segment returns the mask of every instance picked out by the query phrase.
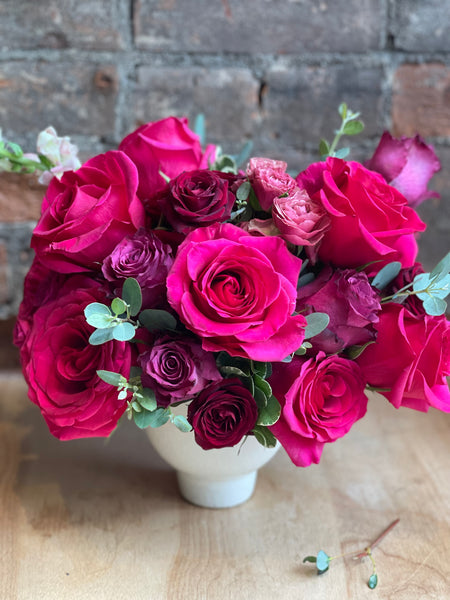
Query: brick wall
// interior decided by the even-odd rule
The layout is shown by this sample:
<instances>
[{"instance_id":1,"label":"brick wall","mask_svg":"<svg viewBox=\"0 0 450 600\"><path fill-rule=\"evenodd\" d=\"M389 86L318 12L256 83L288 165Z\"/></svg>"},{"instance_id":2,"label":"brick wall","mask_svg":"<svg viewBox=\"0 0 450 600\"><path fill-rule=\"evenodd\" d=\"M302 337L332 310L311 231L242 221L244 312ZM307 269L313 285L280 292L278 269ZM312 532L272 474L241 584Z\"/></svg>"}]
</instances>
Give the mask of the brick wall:
<instances>
[{"instance_id":1,"label":"brick wall","mask_svg":"<svg viewBox=\"0 0 450 600\"><path fill-rule=\"evenodd\" d=\"M420 133L435 145L444 168L432 184L442 195L441 201L429 201L420 211L430 225L421 242L421 259L429 267L447 250L450 219L450 15L450 0L250 0L50 0L44 3L33 0L3 0L0 5L0 123L5 137L15 140L31 151L37 131L52 123L60 134L69 134L82 150L82 159L110 148L139 124L173 114L193 118L200 112L206 115L208 140L233 153L245 139L253 140L255 154L287 159L293 172L315 160L318 137L329 135L338 122L336 108L342 100L361 112L367 129L353 144L355 158L370 156L383 129L390 128L396 135ZM39 213L42 190L33 179L0 174L0 318L12 322L20 300L22 280L32 257L28 248L31 229ZM9 337L10 326L2 324L0 336Z\"/></svg>"}]
</instances>

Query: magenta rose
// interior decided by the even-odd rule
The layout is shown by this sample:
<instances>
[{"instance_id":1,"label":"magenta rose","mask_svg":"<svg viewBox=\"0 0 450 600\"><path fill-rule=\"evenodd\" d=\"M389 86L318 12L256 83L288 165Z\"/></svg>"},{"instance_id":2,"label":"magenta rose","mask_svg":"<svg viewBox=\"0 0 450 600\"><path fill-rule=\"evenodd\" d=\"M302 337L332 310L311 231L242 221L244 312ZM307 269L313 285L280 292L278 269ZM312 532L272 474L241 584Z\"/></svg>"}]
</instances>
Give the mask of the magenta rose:
<instances>
[{"instance_id":1,"label":"magenta rose","mask_svg":"<svg viewBox=\"0 0 450 600\"><path fill-rule=\"evenodd\" d=\"M70 278L55 297L35 311L32 325L21 348L21 357L23 372L29 387L28 395L31 401L38 405L52 434L62 440L89 437L106 437L111 433L126 408L126 400L118 400L117 389L102 381L95 372L99 369L114 371L128 377L131 363L131 348L129 343L113 341L97 346L90 345L88 339L94 329L87 324L83 311L90 302L104 301L104 295L99 292L98 284L80 274Z\"/></svg>"},{"instance_id":2,"label":"magenta rose","mask_svg":"<svg viewBox=\"0 0 450 600\"><path fill-rule=\"evenodd\" d=\"M99 269L101 262L125 236L132 234L145 223L144 207L136 195L138 181L136 168L126 155L117 151L110 151L90 159L76 172L66 172L59 181L55 176L50 183L42 205L42 214L33 233L31 244L40 260L50 268L66 273L71 273Z\"/></svg>"},{"instance_id":3,"label":"magenta rose","mask_svg":"<svg viewBox=\"0 0 450 600\"><path fill-rule=\"evenodd\" d=\"M207 387L189 404L187 418L193 429L196 443L205 450L234 446L240 442L244 436L250 433L256 424L258 413L256 402L252 395L237 377L214 383Z\"/></svg>"},{"instance_id":4,"label":"magenta rose","mask_svg":"<svg viewBox=\"0 0 450 600\"><path fill-rule=\"evenodd\" d=\"M263 210L269 212L275 198L287 194L292 194L297 186L296 181L286 172L287 164L283 161L274 160L266 158L255 157L250 159L246 172L253 189Z\"/></svg>"},{"instance_id":5,"label":"magenta rose","mask_svg":"<svg viewBox=\"0 0 450 600\"><path fill-rule=\"evenodd\" d=\"M321 204L310 198L306 191L296 187L294 191L283 196L275 198L273 201L272 216L274 224L276 225L282 238L295 245L305 246L309 257L314 260L317 253L317 248L330 225L330 219L326 211Z\"/></svg>"},{"instance_id":6,"label":"magenta rose","mask_svg":"<svg viewBox=\"0 0 450 600\"><path fill-rule=\"evenodd\" d=\"M214 162L216 150L215 146L209 145L203 154L200 142L199 136L189 129L187 118L180 118L170 117L156 122L145 124L123 139L119 148L130 157L137 167L139 174L139 183L138 194L141 199L148 199L166 187L165 179L160 175L160 171L171 179L184 171L208 168L209 162Z\"/></svg>"},{"instance_id":7,"label":"magenta rose","mask_svg":"<svg viewBox=\"0 0 450 600\"><path fill-rule=\"evenodd\" d=\"M383 305L378 326L377 342L368 346L357 360L369 384L375 387L390 389L381 393L397 408L404 406L425 412L431 407L450 413L450 393L446 377L450 375L450 325L445 316L413 315L402 304L388 303Z\"/></svg>"},{"instance_id":8,"label":"magenta rose","mask_svg":"<svg viewBox=\"0 0 450 600\"><path fill-rule=\"evenodd\" d=\"M158 404L165 407L173 403L191 399L209 384L222 379L217 367L213 354L204 351L199 343L190 338L174 338L170 336L164 336L153 343L151 350L145 352L139 356L138 363L142 370L141 379L143 386L154 390Z\"/></svg>"},{"instance_id":9,"label":"magenta rose","mask_svg":"<svg viewBox=\"0 0 450 600\"><path fill-rule=\"evenodd\" d=\"M230 187L238 180L236 175L203 169L199 170L183 172L169 182L167 190L158 196L158 203L163 213L172 227L177 231L187 233L196 227L209 225L216 222L228 220L236 198Z\"/></svg>"},{"instance_id":10,"label":"magenta rose","mask_svg":"<svg viewBox=\"0 0 450 600\"><path fill-rule=\"evenodd\" d=\"M166 300L166 276L173 262L173 256L170 246L162 242L151 232L141 229L132 236L124 238L114 249L111 254L104 259L102 267L103 274L107 281L111 282L115 292L120 296L122 286L125 279L132 277L136 279L140 285L142 292L143 308L151 308L161 304Z\"/></svg>"},{"instance_id":11,"label":"magenta rose","mask_svg":"<svg viewBox=\"0 0 450 600\"><path fill-rule=\"evenodd\" d=\"M218 224L208 227L200 228L191 232L180 246L174 263L167 279L168 300L185 325L202 339L202 347L208 351L227 351L230 355L245 357L260 361L280 361L300 347L304 338L305 318L300 315L293 315L296 299L296 287L302 262L287 250L285 243L281 238L252 236L232 224Z\"/></svg>"},{"instance_id":12,"label":"magenta rose","mask_svg":"<svg viewBox=\"0 0 450 600\"><path fill-rule=\"evenodd\" d=\"M365 163L366 167L381 174L388 182L402 193L411 207L415 207L427 199L434 197L440 197L438 193L427 189L428 184L435 173L439 171L441 167L440 162L435 153L434 149L431 145L427 145L421 137L417 135L413 138L402 137L398 139L394 138L389 132L385 131L371 159Z\"/></svg>"},{"instance_id":13,"label":"magenta rose","mask_svg":"<svg viewBox=\"0 0 450 600\"><path fill-rule=\"evenodd\" d=\"M285 449L295 465L305 467L319 462L325 444L335 441L345 435L356 421L365 415L367 407L367 398L364 392L365 382L362 371L354 361L334 355L327 357L321 351L316 357L307 359L296 357L289 363L281 363L274 365L270 382L275 396L281 404L281 414L279 420L269 428Z\"/></svg>"},{"instance_id":14,"label":"magenta rose","mask_svg":"<svg viewBox=\"0 0 450 600\"><path fill-rule=\"evenodd\" d=\"M375 338L376 332L375 327L379 319L378 314L381 309L378 292L371 287L367 275L363 272L358 272L352 269L338 269L334 270L329 267L325 267L314 281L298 289L297 311L304 313L319 312L327 313L330 318L328 326L323 332L310 340L315 351L321 350L329 354L339 352L348 346L364 344Z\"/></svg>"},{"instance_id":15,"label":"magenta rose","mask_svg":"<svg viewBox=\"0 0 450 600\"><path fill-rule=\"evenodd\" d=\"M358 163L329 157L326 162L315 163L296 177L300 187L304 187L313 200L320 202L327 211L330 218L330 227L323 239L318 251L319 260L337 266L354 268L367 265L368 275L378 271L381 267L392 261L400 261L405 268L413 265L417 254L417 245L415 234L426 227L413 209L408 206L405 198L393 187L387 184L382 176L367 169Z\"/></svg>"}]
</instances>

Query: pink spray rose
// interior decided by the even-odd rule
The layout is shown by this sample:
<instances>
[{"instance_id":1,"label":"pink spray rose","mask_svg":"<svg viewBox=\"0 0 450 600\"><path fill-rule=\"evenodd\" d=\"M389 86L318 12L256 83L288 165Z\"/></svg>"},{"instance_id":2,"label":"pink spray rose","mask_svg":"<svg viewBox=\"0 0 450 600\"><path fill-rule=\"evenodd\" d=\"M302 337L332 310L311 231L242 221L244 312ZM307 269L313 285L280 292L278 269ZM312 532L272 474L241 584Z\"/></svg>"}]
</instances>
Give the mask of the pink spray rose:
<instances>
[{"instance_id":1,"label":"pink spray rose","mask_svg":"<svg viewBox=\"0 0 450 600\"><path fill-rule=\"evenodd\" d=\"M279 238L253 236L232 224L218 224L192 231L180 246L174 263L167 279L168 300L185 325L202 339L203 349L210 351L225 351L234 356L246 357L260 361L280 361L300 347L304 338L305 318L300 315L293 315L296 299L296 287L302 261L291 254L287 249L284 241Z\"/></svg>"},{"instance_id":2,"label":"pink spray rose","mask_svg":"<svg viewBox=\"0 0 450 600\"><path fill-rule=\"evenodd\" d=\"M249 434L256 424L258 413L256 402L252 395L237 378L230 378L214 383L206 388L189 404L187 418L193 429L196 443L205 450L216 448L231 447L239 443L245 435Z\"/></svg>"},{"instance_id":3,"label":"pink spray rose","mask_svg":"<svg viewBox=\"0 0 450 600\"><path fill-rule=\"evenodd\" d=\"M83 311L90 302L104 302L104 295L99 292L98 284L82 275L70 277L54 298L41 306L34 312L32 325L21 347L21 357L23 372L29 387L28 395L31 401L38 405L52 434L62 440L89 437L106 437L111 433L126 408L126 400L118 400L117 389L102 381L95 372L99 369L114 371L128 377L132 358L130 343L111 341L99 346L91 346L88 340L93 328L87 324Z\"/></svg>"},{"instance_id":4,"label":"pink spray rose","mask_svg":"<svg viewBox=\"0 0 450 600\"><path fill-rule=\"evenodd\" d=\"M143 308L153 308L162 304L166 303L166 276L173 262L171 247L161 241L150 231L141 229L132 236L124 238L114 249L111 254L104 259L102 267L102 272L106 280L110 282L114 292L120 296L123 283L129 277L135 278L141 286L142 294Z\"/></svg>"},{"instance_id":5,"label":"pink spray rose","mask_svg":"<svg viewBox=\"0 0 450 600\"><path fill-rule=\"evenodd\" d=\"M287 164L286 162L264 158L256 157L250 159L247 169L247 175L249 180L263 210L269 212L275 198L285 194L292 194L297 186L295 180L286 172Z\"/></svg>"},{"instance_id":6,"label":"pink spray rose","mask_svg":"<svg viewBox=\"0 0 450 600\"><path fill-rule=\"evenodd\" d=\"M118 151L110 151L90 159L77 171L64 173L61 179L52 178L42 205L42 214L33 233L31 244L40 260L50 268L66 273L71 273L99 269L102 261L126 235L133 234L145 221L143 205L136 195L138 180L136 168L126 155Z\"/></svg>"},{"instance_id":7,"label":"pink spray rose","mask_svg":"<svg viewBox=\"0 0 450 600\"><path fill-rule=\"evenodd\" d=\"M367 398L364 392L365 382L361 369L354 361L334 355L327 357L320 351L316 357L308 359L296 357L289 363L275 363L270 381L275 396L281 404L281 417L270 429L280 442L295 465L305 467L319 462L325 443L333 442L347 433L355 422L366 414Z\"/></svg>"},{"instance_id":8,"label":"pink spray rose","mask_svg":"<svg viewBox=\"0 0 450 600\"><path fill-rule=\"evenodd\" d=\"M275 198L273 202L272 218L280 233L281 237L290 243L301 246L306 246L307 253L309 251L310 258L315 257L316 253L315 249L320 243L330 224L330 219L326 211L321 204L310 198L306 191L296 187L293 192L284 196Z\"/></svg>"},{"instance_id":9,"label":"pink spray rose","mask_svg":"<svg viewBox=\"0 0 450 600\"><path fill-rule=\"evenodd\" d=\"M185 171L170 181L167 190L158 195L157 202L172 227L177 231L187 233L196 227L208 225L229 219L235 200L235 196L231 189L233 185L238 179L236 175L202 169L204 170Z\"/></svg>"},{"instance_id":10,"label":"pink spray rose","mask_svg":"<svg viewBox=\"0 0 450 600\"><path fill-rule=\"evenodd\" d=\"M330 320L327 328L320 334L311 339L314 351L321 350L329 354L339 352L349 346L363 344L375 338L376 332L375 326L379 319L377 314L381 309L378 293L370 285L367 275L363 272L358 272L352 269L338 269L334 270L329 267L325 267L314 281L299 288L297 310L303 314L313 312L323 312L329 314Z\"/></svg>"},{"instance_id":11,"label":"pink spray rose","mask_svg":"<svg viewBox=\"0 0 450 600\"><path fill-rule=\"evenodd\" d=\"M141 199L148 199L167 186L159 171L171 179L177 176L183 171L208 168L208 162L214 162L216 150L215 146L209 145L203 153L198 135L189 129L187 118L180 118L171 117L143 125L123 139L119 148L130 157L137 167L139 174L139 183L138 194Z\"/></svg>"},{"instance_id":12,"label":"pink spray rose","mask_svg":"<svg viewBox=\"0 0 450 600\"><path fill-rule=\"evenodd\" d=\"M403 405L426 413L430 406L445 412L450 412L450 393L446 377L450 375L450 324L444 316L414 315L399 303L386 303L383 307L378 326L378 335L376 343L368 346L357 360L369 384L376 387L390 389L381 393L397 408Z\"/></svg>"},{"instance_id":13,"label":"pink spray rose","mask_svg":"<svg viewBox=\"0 0 450 600\"><path fill-rule=\"evenodd\" d=\"M441 166L432 146L427 144L418 134L413 138L402 137L398 139L394 138L389 132L385 131L371 159L365 163L366 167L383 175L386 180L403 194L411 207L415 207L428 198L439 197L438 193L427 189L428 184L433 175L440 170Z\"/></svg>"},{"instance_id":14,"label":"pink spray rose","mask_svg":"<svg viewBox=\"0 0 450 600\"><path fill-rule=\"evenodd\" d=\"M137 360L142 370L141 378L143 386L154 390L158 405L165 407L173 403L190 399L206 387L209 383L221 380L222 378L217 368L213 354L204 351L199 343L189 338L174 338L170 336L164 336L154 341L151 350L142 353Z\"/></svg>"},{"instance_id":15,"label":"pink spray rose","mask_svg":"<svg viewBox=\"0 0 450 600\"><path fill-rule=\"evenodd\" d=\"M339 266L356 268L371 263L366 269L369 275L380 270L382 266L393 261L400 261L405 268L413 265L417 254L416 232L423 231L426 227L414 210L408 206L405 198L393 187L387 184L382 176L367 169L358 163L329 157L326 162L314 163L296 177L300 187L304 187L313 200L320 202L327 211L330 218L330 227L323 239L318 251L319 260Z\"/></svg>"}]
</instances>

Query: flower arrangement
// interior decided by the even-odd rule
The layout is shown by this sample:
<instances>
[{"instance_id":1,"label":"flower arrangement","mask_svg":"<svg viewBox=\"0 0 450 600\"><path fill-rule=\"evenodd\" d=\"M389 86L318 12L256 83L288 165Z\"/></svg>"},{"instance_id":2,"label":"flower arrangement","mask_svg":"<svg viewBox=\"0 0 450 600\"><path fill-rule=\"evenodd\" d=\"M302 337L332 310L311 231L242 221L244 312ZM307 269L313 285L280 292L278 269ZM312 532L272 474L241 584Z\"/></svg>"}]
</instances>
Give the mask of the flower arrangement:
<instances>
[{"instance_id":1,"label":"flower arrangement","mask_svg":"<svg viewBox=\"0 0 450 600\"><path fill-rule=\"evenodd\" d=\"M40 135L37 154L24 154L19 146L0 140L0 168L24 172L41 171L41 180L48 185L31 243L36 255L27 277L15 332L30 399L39 407L51 433L61 440L110 435L125 412L140 428L160 426L170 421L206 450L236 445L250 435L269 448L280 442L296 466L318 463L325 445L343 437L367 411L367 389L376 389L397 408L407 407L425 412L432 407L449 413L450 329L445 313L450 281L450 253L428 274L417 261L417 237L425 228L414 207L435 194L427 189L429 179L441 167L432 147L418 137L398 140L385 132L372 158L364 164L347 160L348 148L336 149L342 136L360 133L364 124L344 103L338 108L342 123L332 142L320 141L320 160L293 177L283 161L257 157L224 155L219 147L204 145L204 125L201 117L192 132L186 119L172 117L144 125L124 138L119 147L79 164L74 146L50 128ZM186 417L173 411L173 406L186 404Z\"/></svg>"}]
</instances>

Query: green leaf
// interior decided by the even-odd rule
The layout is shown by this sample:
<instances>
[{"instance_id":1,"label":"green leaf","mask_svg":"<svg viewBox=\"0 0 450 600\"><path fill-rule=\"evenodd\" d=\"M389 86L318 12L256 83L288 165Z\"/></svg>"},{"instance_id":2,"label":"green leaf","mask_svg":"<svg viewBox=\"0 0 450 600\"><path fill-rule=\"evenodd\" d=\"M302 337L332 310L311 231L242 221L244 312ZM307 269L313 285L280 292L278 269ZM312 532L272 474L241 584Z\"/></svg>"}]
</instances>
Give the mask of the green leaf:
<instances>
[{"instance_id":1,"label":"green leaf","mask_svg":"<svg viewBox=\"0 0 450 600\"><path fill-rule=\"evenodd\" d=\"M268 372L270 367L271 367L270 363L254 361L252 361L251 364L251 368L252 372L258 375L263 378L265 378L270 375L269 374Z\"/></svg>"},{"instance_id":2,"label":"green leaf","mask_svg":"<svg viewBox=\"0 0 450 600\"><path fill-rule=\"evenodd\" d=\"M89 343L92 345L100 345L104 343L108 342L114 339L113 336L114 328L109 328L105 329L97 329L93 332L89 338Z\"/></svg>"},{"instance_id":3,"label":"green leaf","mask_svg":"<svg viewBox=\"0 0 450 600\"><path fill-rule=\"evenodd\" d=\"M220 367L220 371L222 375L226 376L247 377L248 377L248 374L247 374L239 368L238 367L230 366L225 366L225 365Z\"/></svg>"},{"instance_id":4,"label":"green leaf","mask_svg":"<svg viewBox=\"0 0 450 600\"><path fill-rule=\"evenodd\" d=\"M148 388L143 388L135 394L136 399L143 408L149 411L153 411L157 408L157 404L155 396L154 391Z\"/></svg>"},{"instance_id":5,"label":"green leaf","mask_svg":"<svg viewBox=\"0 0 450 600\"><path fill-rule=\"evenodd\" d=\"M329 144L328 143L325 139L321 139L319 143L319 154L321 158L325 158L329 156L330 148Z\"/></svg>"},{"instance_id":6,"label":"green leaf","mask_svg":"<svg viewBox=\"0 0 450 600\"><path fill-rule=\"evenodd\" d=\"M182 415L176 415L173 419L173 423L180 431L184 432L188 432L192 430L192 426L191 425L186 418Z\"/></svg>"},{"instance_id":7,"label":"green leaf","mask_svg":"<svg viewBox=\"0 0 450 600\"><path fill-rule=\"evenodd\" d=\"M122 293L122 297L125 302L129 305L130 315L135 317L139 312L142 305L142 295L140 286L137 280L133 278L127 278L123 284Z\"/></svg>"},{"instance_id":8,"label":"green leaf","mask_svg":"<svg viewBox=\"0 0 450 600\"><path fill-rule=\"evenodd\" d=\"M269 448L273 448L276 446L277 442L276 438L268 428L260 425L256 425L252 432L259 443L265 447Z\"/></svg>"},{"instance_id":9,"label":"green leaf","mask_svg":"<svg viewBox=\"0 0 450 600\"><path fill-rule=\"evenodd\" d=\"M251 189L251 185L249 181L244 181L237 190L236 194L236 198L241 201L245 201L248 199Z\"/></svg>"},{"instance_id":10,"label":"green leaf","mask_svg":"<svg viewBox=\"0 0 450 600\"><path fill-rule=\"evenodd\" d=\"M110 328L115 326L115 319L112 315L98 314L90 314L86 319L87 323L92 326L98 329L103 329Z\"/></svg>"},{"instance_id":11,"label":"green leaf","mask_svg":"<svg viewBox=\"0 0 450 600\"><path fill-rule=\"evenodd\" d=\"M350 152L350 148L346 147L344 147L334 152L333 156L337 158L343 159L347 157L348 156Z\"/></svg>"},{"instance_id":12,"label":"green leaf","mask_svg":"<svg viewBox=\"0 0 450 600\"><path fill-rule=\"evenodd\" d=\"M306 316L307 325L305 329L305 339L308 339L317 335L327 328L329 323L330 319L326 313L316 312L317 313L312 313Z\"/></svg>"},{"instance_id":13,"label":"green leaf","mask_svg":"<svg viewBox=\"0 0 450 600\"><path fill-rule=\"evenodd\" d=\"M430 296L423 301L423 307L425 311L428 315L435 316L439 316L445 314L447 307L447 303L444 299L434 296Z\"/></svg>"},{"instance_id":14,"label":"green leaf","mask_svg":"<svg viewBox=\"0 0 450 600\"><path fill-rule=\"evenodd\" d=\"M91 315L95 315L99 314L107 316L111 316L111 312L108 306L101 303L94 302L87 305L84 310L84 314L86 318L90 317Z\"/></svg>"},{"instance_id":15,"label":"green leaf","mask_svg":"<svg viewBox=\"0 0 450 600\"><path fill-rule=\"evenodd\" d=\"M164 310L156 309L146 309L139 314L139 322L149 331L169 329L173 330L176 329L177 322L174 316L170 313Z\"/></svg>"},{"instance_id":16,"label":"green leaf","mask_svg":"<svg viewBox=\"0 0 450 600\"><path fill-rule=\"evenodd\" d=\"M368 581L368 586L370 589L374 589L377 585L378 581L378 578L376 573L373 573L370 577Z\"/></svg>"},{"instance_id":17,"label":"green leaf","mask_svg":"<svg viewBox=\"0 0 450 600\"><path fill-rule=\"evenodd\" d=\"M120 374L115 372L104 370L97 370L96 372L99 378L105 382L115 387L121 386L127 384L127 379Z\"/></svg>"},{"instance_id":18,"label":"green leaf","mask_svg":"<svg viewBox=\"0 0 450 600\"><path fill-rule=\"evenodd\" d=\"M450 251L438 263L431 272L431 278L437 277L437 281L449 273L450 269Z\"/></svg>"},{"instance_id":19,"label":"green leaf","mask_svg":"<svg viewBox=\"0 0 450 600\"><path fill-rule=\"evenodd\" d=\"M266 406L260 410L257 423L258 425L269 426L275 424L278 420L280 416L281 412L281 408L280 404L273 394L268 400Z\"/></svg>"},{"instance_id":20,"label":"green leaf","mask_svg":"<svg viewBox=\"0 0 450 600\"><path fill-rule=\"evenodd\" d=\"M306 274L300 276L297 283L297 289L298 289L310 283L315 280L315 276L313 273L309 272L310 273L304 273Z\"/></svg>"},{"instance_id":21,"label":"green leaf","mask_svg":"<svg viewBox=\"0 0 450 600\"><path fill-rule=\"evenodd\" d=\"M199 137L200 142L201 146L205 146L206 137L206 133L205 118L204 114L200 113L195 119L194 126L194 131Z\"/></svg>"},{"instance_id":22,"label":"green leaf","mask_svg":"<svg viewBox=\"0 0 450 600\"><path fill-rule=\"evenodd\" d=\"M254 398L258 408L258 412L263 410L267 406L268 398L261 389L253 385L253 389L251 390L250 390ZM251 378L250 381L254 382Z\"/></svg>"},{"instance_id":23,"label":"green leaf","mask_svg":"<svg viewBox=\"0 0 450 600\"><path fill-rule=\"evenodd\" d=\"M431 274L427 273L417 274L414 279L413 284L413 289L421 300L425 301L430 295L434 297L444 299L450 292L450 275L446 275L443 277L438 277L432 278Z\"/></svg>"},{"instance_id":24,"label":"green leaf","mask_svg":"<svg viewBox=\"0 0 450 600\"><path fill-rule=\"evenodd\" d=\"M123 322L120 323L112 329L113 337L115 340L123 342L133 339L135 332L135 327L131 323Z\"/></svg>"},{"instance_id":25,"label":"green leaf","mask_svg":"<svg viewBox=\"0 0 450 600\"><path fill-rule=\"evenodd\" d=\"M371 340L369 341L363 345L355 345L351 346L346 349L346 352L348 356L351 360L354 360L360 356L368 346L376 342L374 341L376 340Z\"/></svg>"},{"instance_id":26,"label":"green leaf","mask_svg":"<svg viewBox=\"0 0 450 600\"><path fill-rule=\"evenodd\" d=\"M321 574L328 570L329 566L330 558L323 550L320 550L317 555L316 560L316 565L319 572L319 574Z\"/></svg>"},{"instance_id":27,"label":"green leaf","mask_svg":"<svg viewBox=\"0 0 450 600\"><path fill-rule=\"evenodd\" d=\"M402 263L395 261L384 266L377 274L372 281L371 285L376 288L380 290L384 289L399 273L402 267Z\"/></svg>"},{"instance_id":28,"label":"green leaf","mask_svg":"<svg viewBox=\"0 0 450 600\"><path fill-rule=\"evenodd\" d=\"M127 307L127 305L122 299L118 298L114 298L111 304L111 308L115 315L120 315L124 313L126 313Z\"/></svg>"},{"instance_id":29,"label":"green leaf","mask_svg":"<svg viewBox=\"0 0 450 600\"><path fill-rule=\"evenodd\" d=\"M8 141L7 143L7 147L10 152L14 157L15 158L20 158L23 156L23 152L20 146L17 144L13 142Z\"/></svg>"},{"instance_id":30,"label":"green leaf","mask_svg":"<svg viewBox=\"0 0 450 600\"><path fill-rule=\"evenodd\" d=\"M233 157L235 164L239 167L248 161L249 158L251 154L253 147L253 142L250 140L246 142L241 150L238 155Z\"/></svg>"},{"instance_id":31,"label":"green leaf","mask_svg":"<svg viewBox=\"0 0 450 600\"><path fill-rule=\"evenodd\" d=\"M269 383L263 378L257 374L255 374L254 377L255 386L259 388L264 393L267 398L270 398L272 394L272 389Z\"/></svg>"},{"instance_id":32,"label":"green leaf","mask_svg":"<svg viewBox=\"0 0 450 600\"><path fill-rule=\"evenodd\" d=\"M133 419L136 425L141 429L149 427L155 428L164 425L170 418L170 410L161 408L157 408L156 410L152 411L143 410L139 413L135 412L133 414Z\"/></svg>"},{"instance_id":33,"label":"green leaf","mask_svg":"<svg viewBox=\"0 0 450 600\"><path fill-rule=\"evenodd\" d=\"M358 134L363 131L364 127L364 125L361 121L357 120L351 120L353 121L349 121L344 125L343 130L343 134L348 135L354 135Z\"/></svg>"},{"instance_id":34,"label":"green leaf","mask_svg":"<svg viewBox=\"0 0 450 600\"><path fill-rule=\"evenodd\" d=\"M222 367L227 366L237 367L239 369L247 376L249 376L251 372L250 364L248 360L240 357L232 357L224 351L220 351L216 358L216 363L219 369Z\"/></svg>"},{"instance_id":35,"label":"green leaf","mask_svg":"<svg viewBox=\"0 0 450 600\"><path fill-rule=\"evenodd\" d=\"M338 108L339 115L340 115L343 120L345 120L347 117L347 104L345 103L341 103Z\"/></svg>"},{"instance_id":36,"label":"green leaf","mask_svg":"<svg viewBox=\"0 0 450 600\"><path fill-rule=\"evenodd\" d=\"M294 353L294 355L301 356L305 355L307 351L307 349L306 347L302 345L301 347L297 349Z\"/></svg>"},{"instance_id":37,"label":"green leaf","mask_svg":"<svg viewBox=\"0 0 450 600\"><path fill-rule=\"evenodd\" d=\"M316 563L316 556L306 556L303 560L302 562L305 563L307 562Z\"/></svg>"}]
</instances>

